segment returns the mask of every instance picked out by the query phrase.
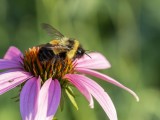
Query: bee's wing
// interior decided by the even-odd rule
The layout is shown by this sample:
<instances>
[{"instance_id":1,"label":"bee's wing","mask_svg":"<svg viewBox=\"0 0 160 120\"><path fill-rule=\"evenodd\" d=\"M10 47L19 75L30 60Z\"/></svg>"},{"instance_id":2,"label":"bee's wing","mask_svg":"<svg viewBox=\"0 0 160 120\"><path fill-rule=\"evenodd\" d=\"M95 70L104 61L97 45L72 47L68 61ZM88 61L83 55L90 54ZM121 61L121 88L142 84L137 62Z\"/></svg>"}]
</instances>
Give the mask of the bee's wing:
<instances>
[{"instance_id":1,"label":"bee's wing","mask_svg":"<svg viewBox=\"0 0 160 120\"><path fill-rule=\"evenodd\" d=\"M61 40L64 36L64 35L60 33L60 32L50 25L45 23L42 23L42 29L43 29L47 32L49 36L53 37L55 39Z\"/></svg>"},{"instance_id":2,"label":"bee's wing","mask_svg":"<svg viewBox=\"0 0 160 120\"><path fill-rule=\"evenodd\" d=\"M56 51L63 52L69 51L71 49L69 47L65 46L48 46L45 48L50 49L52 49Z\"/></svg>"},{"instance_id":3,"label":"bee's wing","mask_svg":"<svg viewBox=\"0 0 160 120\"><path fill-rule=\"evenodd\" d=\"M59 45L46 44L42 44L40 45L35 46L37 47L41 47L39 48L43 47L43 48L56 50L63 51L67 51L71 49L67 46Z\"/></svg>"}]
</instances>

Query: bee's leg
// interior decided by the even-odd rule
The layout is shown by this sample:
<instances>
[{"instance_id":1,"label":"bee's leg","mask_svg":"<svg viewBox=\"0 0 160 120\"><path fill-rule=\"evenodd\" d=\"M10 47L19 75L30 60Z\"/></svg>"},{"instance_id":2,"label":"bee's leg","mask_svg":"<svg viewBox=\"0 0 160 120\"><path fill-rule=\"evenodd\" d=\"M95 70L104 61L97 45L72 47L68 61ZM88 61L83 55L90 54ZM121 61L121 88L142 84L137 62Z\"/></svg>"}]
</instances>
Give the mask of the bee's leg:
<instances>
[{"instance_id":1,"label":"bee's leg","mask_svg":"<svg viewBox=\"0 0 160 120\"><path fill-rule=\"evenodd\" d=\"M65 67L65 60L63 59L66 59L62 57L61 54L59 55L57 55L57 61L60 61L63 66Z\"/></svg>"},{"instance_id":2,"label":"bee's leg","mask_svg":"<svg viewBox=\"0 0 160 120\"><path fill-rule=\"evenodd\" d=\"M65 52L63 52L59 54L60 59L63 65L64 63L65 65L66 54L68 53Z\"/></svg>"},{"instance_id":3,"label":"bee's leg","mask_svg":"<svg viewBox=\"0 0 160 120\"><path fill-rule=\"evenodd\" d=\"M57 63L55 62L60 61L60 59L59 55L54 55L53 59L52 60L52 64Z\"/></svg>"},{"instance_id":4,"label":"bee's leg","mask_svg":"<svg viewBox=\"0 0 160 120\"><path fill-rule=\"evenodd\" d=\"M52 62L52 64L56 63L56 59L54 57L51 62Z\"/></svg>"}]
</instances>

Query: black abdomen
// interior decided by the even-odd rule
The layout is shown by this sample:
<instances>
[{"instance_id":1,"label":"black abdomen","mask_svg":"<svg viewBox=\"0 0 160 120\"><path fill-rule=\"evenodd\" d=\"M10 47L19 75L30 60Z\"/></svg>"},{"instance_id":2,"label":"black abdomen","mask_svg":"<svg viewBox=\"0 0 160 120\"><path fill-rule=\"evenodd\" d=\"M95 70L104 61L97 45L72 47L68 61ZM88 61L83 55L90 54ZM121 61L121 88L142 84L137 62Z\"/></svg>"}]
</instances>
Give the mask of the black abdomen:
<instances>
[{"instance_id":1,"label":"black abdomen","mask_svg":"<svg viewBox=\"0 0 160 120\"><path fill-rule=\"evenodd\" d=\"M41 47L38 54L38 57L40 61L48 61L54 58L55 56L54 52L52 50L45 47Z\"/></svg>"},{"instance_id":2,"label":"black abdomen","mask_svg":"<svg viewBox=\"0 0 160 120\"><path fill-rule=\"evenodd\" d=\"M54 61L59 60L64 60L66 57L66 52L62 52L58 54L54 54L53 50L46 47L41 47L38 54L38 57L41 62L46 61L48 61L53 59Z\"/></svg>"}]
</instances>

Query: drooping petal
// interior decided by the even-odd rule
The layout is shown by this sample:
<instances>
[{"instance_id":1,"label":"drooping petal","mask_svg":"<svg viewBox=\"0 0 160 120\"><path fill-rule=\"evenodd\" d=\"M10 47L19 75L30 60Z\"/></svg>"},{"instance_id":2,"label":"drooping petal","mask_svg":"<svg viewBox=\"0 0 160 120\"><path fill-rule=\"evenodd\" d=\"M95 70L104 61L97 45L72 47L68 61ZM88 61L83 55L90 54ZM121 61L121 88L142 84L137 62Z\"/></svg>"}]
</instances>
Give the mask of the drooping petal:
<instances>
[{"instance_id":1,"label":"drooping petal","mask_svg":"<svg viewBox=\"0 0 160 120\"><path fill-rule=\"evenodd\" d=\"M13 46L11 46L7 51L4 57L4 59L13 60L18 60L21 59L19 58L23 56L22 55L21 51L17 48Z\"/></svg>"},{"instance_id":2,"label":"drooping petal","mask_svg":"<svg viewBox=\"0 0 160 120\"><path fill-rule=\"evenodd\" d=\"M92 108L94 108L94 103L93 99L91 95L84 85L76 79L79 79L77 78L73 75L71 74L67 74L66 76L65 74L65 78L66 78L79 90L86 98L89 102L90 104L88 105Z\"/></svg>"},{"instance_id":3,"label":"drooping petal","mask_svg":"<svg viewBox=\"0 0 160 120\"><path fill-rule=\"evenodd\" d=\"M61 94L61 90L60 83L59 84L58 80L52 80L51 78L45 82L40 91L38 101L38 110L36 115L35 120L52 120L52 119L58 108L60 101Z\"/></svg>"},{"instance_id":4,"label":"drooping petal","mask_svg":"<svg viewBox=\"0 0 160 120\"><path fill-rule=\"evenodd\" d=\"M14 79L22 77L27 77L25 78L32 76L27 72L22 71L19 69L10 69L12 70L8 70L4 72L1 72L0 75L0 85L1 85L7 82L12 82Z\"/></svg>"},{"instance_id":5,"label":"drooping petal","mask_svg":"<svg viewBox=\"0 0 160 120\"><path fill-rule=\"evenodd\" d=\"M36 113L37 107L37 100L40 89L40 78L33 77L35 78L32 78L26 82L20 94L20 108L22 119L23 120L34 120L34 117Z\"/></svg>"},{"instance_id":6,"label":"drooping petal","mask_svg":"<svg viewBox=\"0 0 160 120\"><path fill-rule=\"evenodd\" d=\"M84 55L85 56L81 58L76 61L77 65L76 66L77 68L81 68L96 69L106 69L111 67L110 63L109 62L102 54L98 53L89 53L91 54L87 54L90 56Z\"/></svg>"},{"instance_id":7,"label":"drooping petal","mask_svg":"<svg viewBox=\"0 0 160 120\"><path fill-rule=\"evenodd\" d=\"M120 83L112 78L104 74L100 73L96 71L83 68L77 68L76 70L79 72L90 75L94 76L108 82L113 84L127 91L135 97L137 101L139 101L139 97L137 96L135 92L134 92L130 89Z\"/></svg>"},{"instance_id":8,"label":"drooping petal","mask_svg":"<svg viewBox=\"0 0 160 120\"><path fill-rule=\"evenodd\" d=\"M28 79L32 77L30 77L26 76L28 77L24 76L23 77L19 77L14 79L15 80L9 81L7 83L7 81L3 83L0 84L0 95L10 90L11 89L12 89L19 85Z\"/></svg>"},{"instance_id":9,"label":"drooping petal","mask_svg":"<svg viewBox=\"0 0 160 120\"><path fill-rule=\"evenodd\" d=\"M108 95L101 86L96 83L96 82L92 80L87 77L83 76L84 75L73 74L72 77L75 78L76 78L75 81L76 82L83 85L83 87L84 85L86 89L87 87L87 89L93 96L98 102L104 110L108 116L110 120L117 120L117 114L114 106L112 102L112 101Z\"/></svg>"},{"instance_id":10,"label":"drooping petal","mask_svg":"<svg viewBox=\"0 0 160 120\"><path fill-rule=\"evenodd\" d=\"M21 64L19 63L21 62L15 61L4 59L0 59L0 70L14 68L22 68Z\"/></svg>"}]
</instances>

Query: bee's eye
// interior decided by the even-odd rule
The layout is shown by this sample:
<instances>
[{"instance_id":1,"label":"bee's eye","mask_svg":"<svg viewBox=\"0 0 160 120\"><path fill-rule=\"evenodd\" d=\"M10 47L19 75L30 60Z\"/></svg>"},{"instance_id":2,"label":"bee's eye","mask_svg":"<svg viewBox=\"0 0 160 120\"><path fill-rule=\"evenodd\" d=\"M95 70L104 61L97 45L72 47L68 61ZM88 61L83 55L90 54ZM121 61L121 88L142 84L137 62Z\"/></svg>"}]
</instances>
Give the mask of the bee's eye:
<instances>
[{"instance_id":1,"label":"bee's eye","mask_svg":"<svg viewBox=\"0 0 160 120\"><path fill-rule=\"evenodd\" d=\"M77 53L80 54L82 53L82 50L78 50Z\"/></svg>"}]
</instances>

